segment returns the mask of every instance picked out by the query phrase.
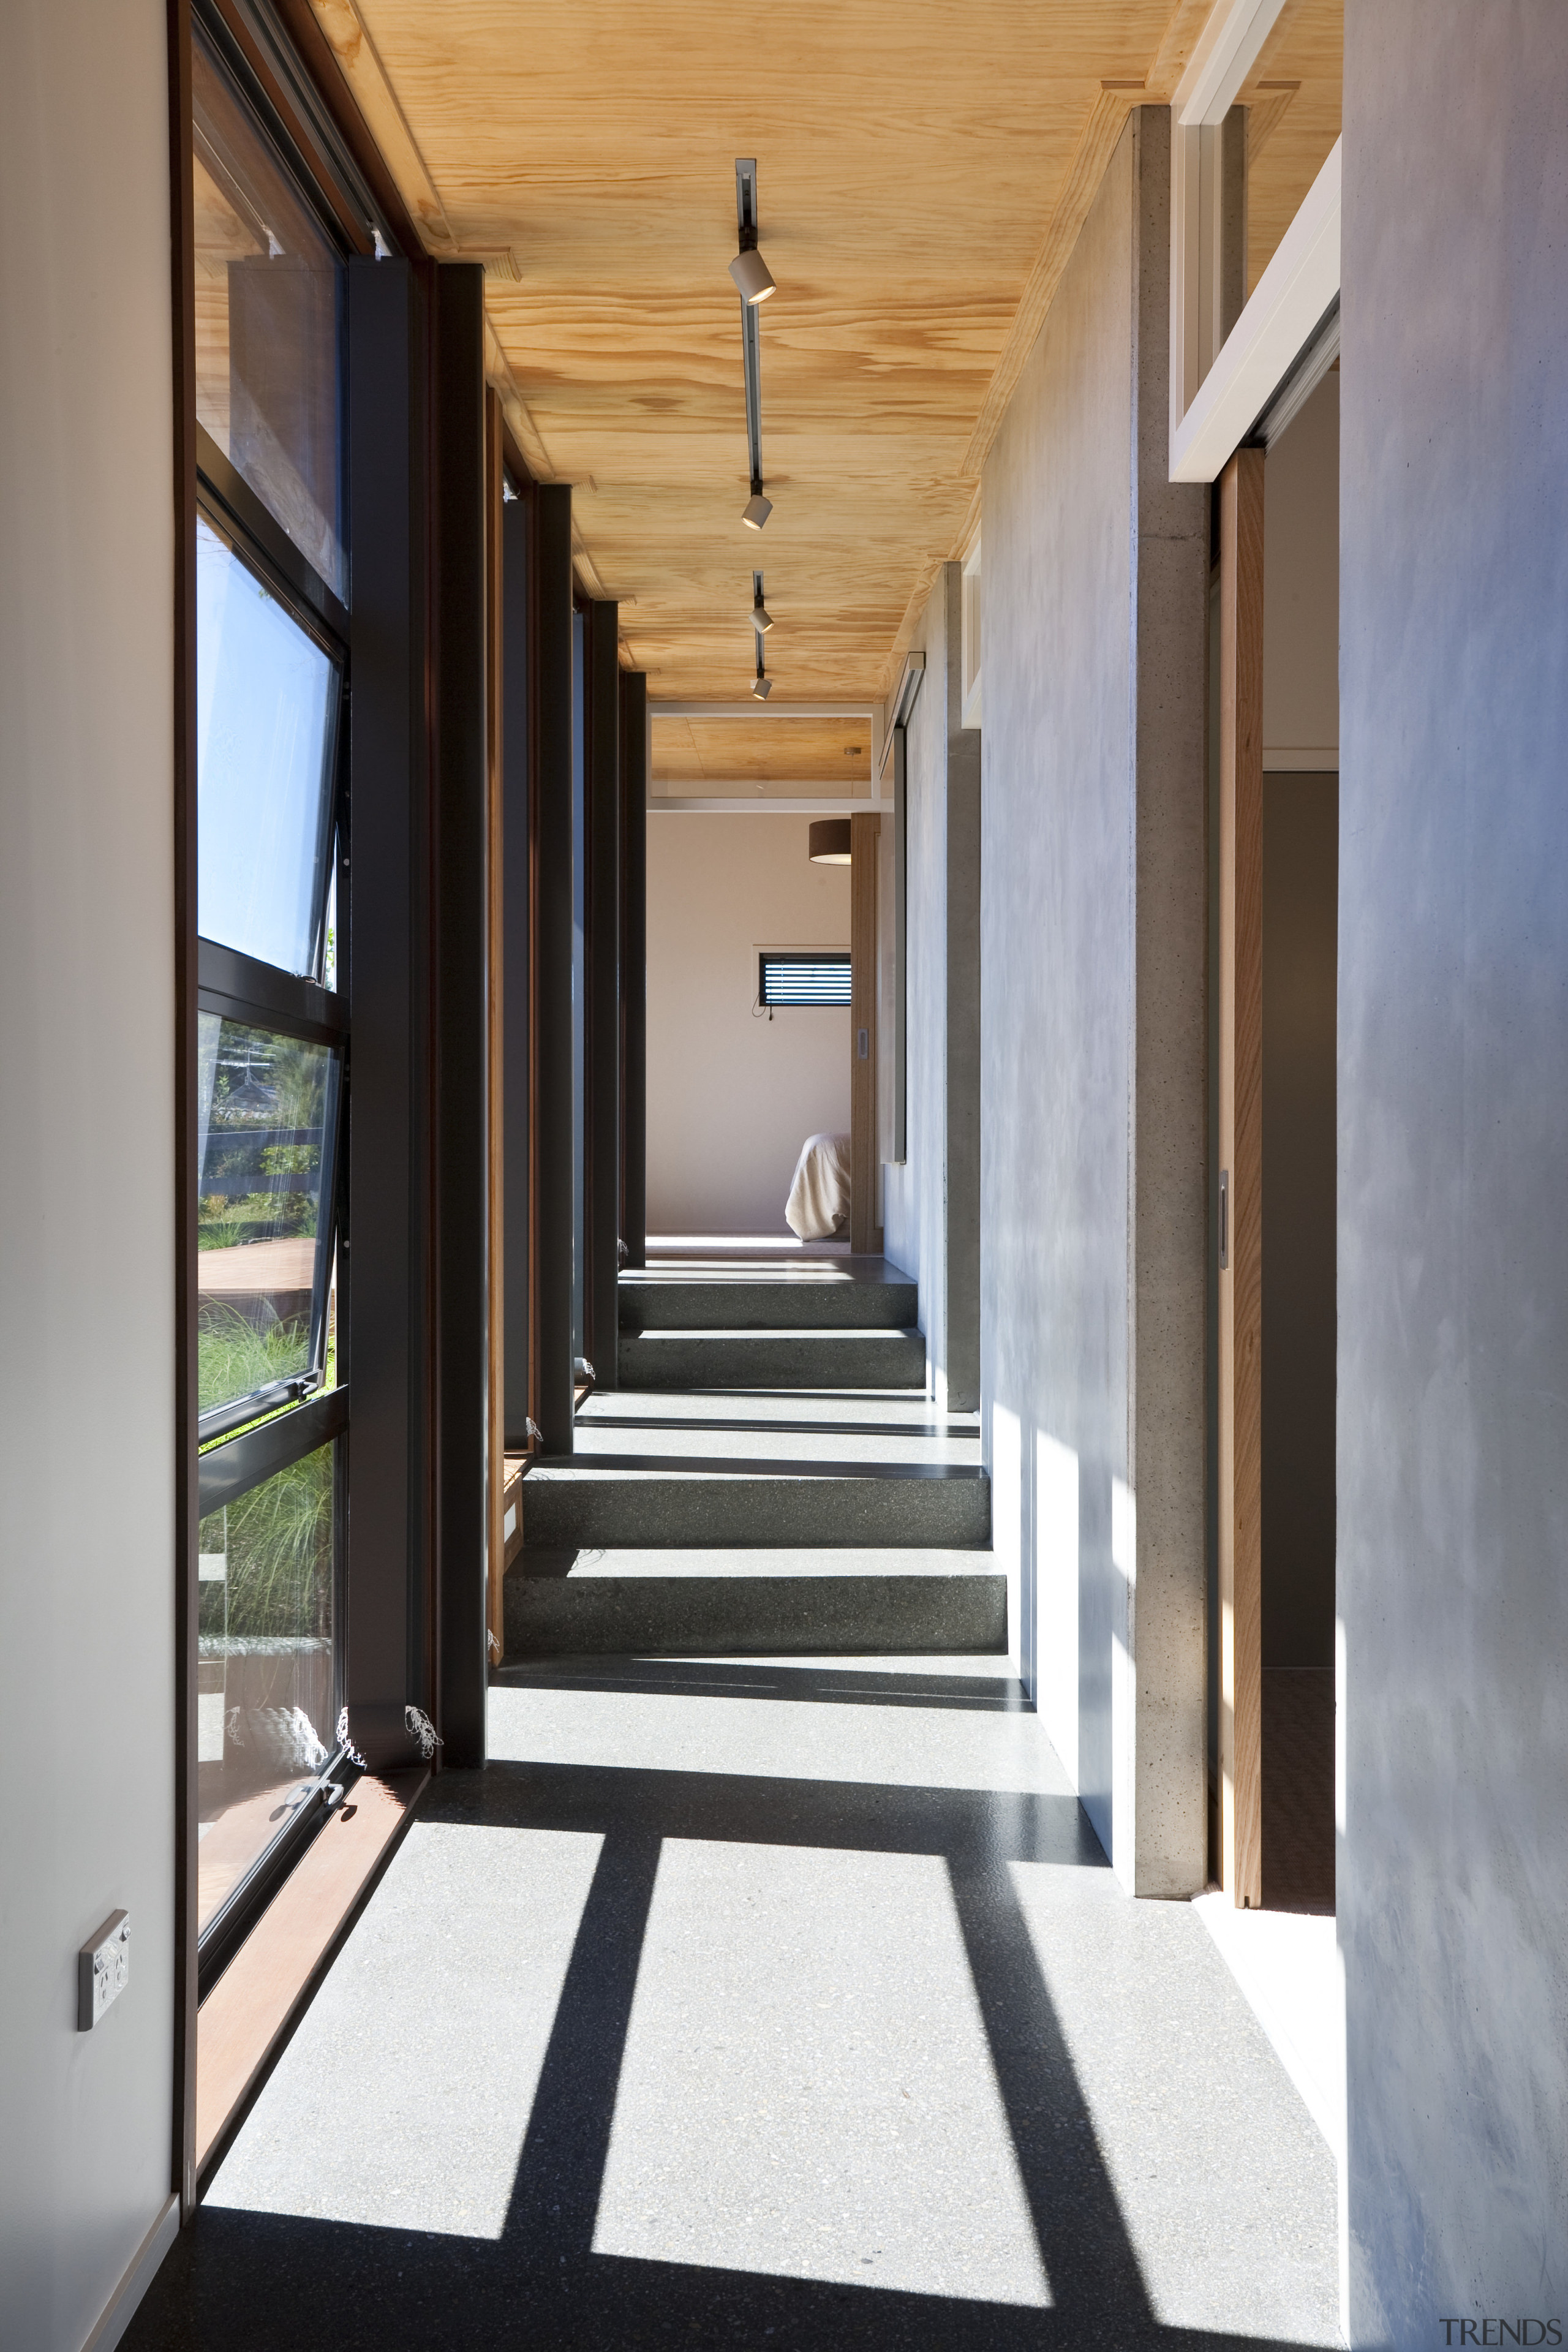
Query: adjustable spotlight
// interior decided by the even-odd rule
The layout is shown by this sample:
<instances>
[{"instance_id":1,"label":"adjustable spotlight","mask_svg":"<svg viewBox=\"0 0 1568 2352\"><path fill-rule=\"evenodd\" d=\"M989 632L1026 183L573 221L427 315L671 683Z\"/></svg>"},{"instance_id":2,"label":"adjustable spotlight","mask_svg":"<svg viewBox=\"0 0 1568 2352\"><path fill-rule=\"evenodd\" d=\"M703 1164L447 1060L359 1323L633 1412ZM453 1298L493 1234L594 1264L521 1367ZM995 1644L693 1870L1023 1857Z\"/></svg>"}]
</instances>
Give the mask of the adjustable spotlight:
<instances>
[{"instance_id":1,"label":"adjustable spotlight","mask_svg":"<svg viewBox=\"0 0 1568 2352\"><path fill-rule=\"evenodd\" d=\"M772 682L766 676L764 670L763 640L760 635L757 639L756 656L756 675L751 688L753 698L764 702L772 691Z\"/></svg>"},{"instance_id":2,"label":"adjustable spotlight","mask_svg":"<svg viewBox=\"0 0 1568 2352\"><path fill-rule=\"evenodd\" d=\"M752 477L751 498L742 510L742 520L749 528L761 531L773 509L772 502L763 494L760 477Z\"/></svg>"},{"instance_id":3,"label":"adjustable spotlight","mask_svg":"<svg viewBox=\"0 0 1568 2352\"><path fill-rule=\"evenodd\" d=\"M774 291L776 282L756 247L754 240L755 232L752 230L752 243L742 242L742 248L729 266L729 271L743 299L751 305L765 299Z\"/></svg>"},{"instance_id":4,"label":"adjustable spotlight","mask_svg":"<svg viewBox=\"0 0 1568 2352\"><path fill-rule=\"evenodd\" d=\"M762 572L753 572L753 604L752 614L752 625L760 641L773 625L772 616L767 613L763 601Z\"/></svg>"}]
</instances>

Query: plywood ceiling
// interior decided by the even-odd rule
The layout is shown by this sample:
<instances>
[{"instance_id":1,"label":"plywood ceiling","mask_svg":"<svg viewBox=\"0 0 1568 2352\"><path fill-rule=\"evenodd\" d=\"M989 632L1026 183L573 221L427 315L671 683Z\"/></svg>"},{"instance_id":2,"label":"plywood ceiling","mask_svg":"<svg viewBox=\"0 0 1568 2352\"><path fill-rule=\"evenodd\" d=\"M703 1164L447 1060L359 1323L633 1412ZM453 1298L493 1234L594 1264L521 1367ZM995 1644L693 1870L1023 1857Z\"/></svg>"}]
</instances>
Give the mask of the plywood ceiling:
<instances>
[{"instance_id":1,"label":"plywood ceiling","mask_svg":"<svg viewBox=\"0 0 1568 2352\"><path fill-rule=\"evenodd\" d=\"M752 572L761 566L774 626L766 650L779 700L883 695L939 562L959 552L976 516L976 470L1009 377L1026 350L1128 108L1171 96L1209 0L800 0L791 8L722 10L702 0L311 0L433 253L500 257L486 287L493 364L530 462L546 478L572 482L584 577L620 603L624 658L647 671L654 699L736 698L752 677ZM740 522L748 487L739 301L726 270L735 248L734 160L757 158L762 248L779 286L762 311L763 466L774 512L760 537Z\"/></svg>"},{"instance_id":2,"label":"plywood ceiling","mask_svg":"<svg viewBox=\"0 0 1568 2352\"><path fill-rule=\"evenodd\" d=\"M654 786L684 793L720 792L775 777L816 788L837 785L864 793L870 789L872 735L866 719L794 718L773 709L753 719L660 716L655 704L651 732Z\"/></svg>"}]
</instances>

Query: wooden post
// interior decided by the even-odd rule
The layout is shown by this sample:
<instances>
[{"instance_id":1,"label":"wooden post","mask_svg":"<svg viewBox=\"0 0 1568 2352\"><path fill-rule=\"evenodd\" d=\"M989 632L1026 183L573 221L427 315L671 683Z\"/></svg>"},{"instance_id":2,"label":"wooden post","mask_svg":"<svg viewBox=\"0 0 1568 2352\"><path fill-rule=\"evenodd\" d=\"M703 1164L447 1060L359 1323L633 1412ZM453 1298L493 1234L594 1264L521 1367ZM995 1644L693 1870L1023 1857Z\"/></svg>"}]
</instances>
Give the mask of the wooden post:
<instances>
[{"instance_id":1,"label":"wooden post","mask_svg":"<svg viewBox=\"0 0 1568 2352\"><path fill-rule=\"evenodd\" d=\"M877 814L860 813L851 815L851 1250L858 1255L881 1255L882 1238L877 1217L878 1139L877 980L877 894L879 840L881 820Z\"/></svg>"},{"instance_id":2,"label":"wooden post","mask_svg":"<svg viewBox=\"0 0 1568 2352\"><path fill-rule=\"evenodd\" d=\"M1219 1285L1218 1575L1220 1612L1221 1867L1223 1885L1238 1907L1260 1907L1262 1897L1261 1717L1262 1128L1262 742L1264 458L1262 450L1242 449L1231 457L1220 481L1220 834L1218 1138L1222 1230Z\"/></svg>"}]
</instances>

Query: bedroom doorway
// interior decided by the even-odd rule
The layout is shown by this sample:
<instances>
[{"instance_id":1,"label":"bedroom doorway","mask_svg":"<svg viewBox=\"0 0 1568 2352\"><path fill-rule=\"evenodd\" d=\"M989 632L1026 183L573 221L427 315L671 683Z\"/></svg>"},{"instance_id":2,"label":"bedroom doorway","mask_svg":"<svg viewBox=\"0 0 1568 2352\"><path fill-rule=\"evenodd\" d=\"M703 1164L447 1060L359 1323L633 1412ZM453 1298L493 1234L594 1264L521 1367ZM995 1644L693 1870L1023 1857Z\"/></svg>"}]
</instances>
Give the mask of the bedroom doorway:
<instances>
[{"instance_id":1,"label":"bedroom doorway","mask_svg":"<svg viewBox=\"0 0 1568 2352\"><path fill-rule=\"evenodd\" d=\"M812 862L807 850L812 815L758 804L709 813L693 794L661 792L658 765L663 720L652 705L656 772L647 830L647 1225L649 1252L743 1244L771 1253L797 1254L803 1246L785 1215L803 1149L813 1138L847 1138L850 1129L851 1006L841 967L851 948L849 866ZM813 1239L812 1247L847 1251L848 1232Z\"/></svg>"}]
</instances>

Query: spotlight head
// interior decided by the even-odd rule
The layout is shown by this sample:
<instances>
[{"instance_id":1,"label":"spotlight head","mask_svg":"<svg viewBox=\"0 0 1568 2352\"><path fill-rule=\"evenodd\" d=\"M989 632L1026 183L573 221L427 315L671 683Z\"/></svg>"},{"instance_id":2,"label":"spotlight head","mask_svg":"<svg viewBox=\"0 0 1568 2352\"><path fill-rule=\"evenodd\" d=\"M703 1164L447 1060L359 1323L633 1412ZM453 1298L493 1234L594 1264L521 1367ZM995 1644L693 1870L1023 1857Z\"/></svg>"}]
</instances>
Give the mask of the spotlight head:
<instances>
[{"instance_id":1,"label":"spotlight head","mask_svg":"<svg viewBox=\"0 0 1568 2352\"><path fill-rule=\"evenodd\" d=\"M768 298L775 289L775 280L754 246L743 247L729 266L730 273L743 299L752 306Z\"/></svg>"},{"instance_id":2,"label":"spotlight head","mask_svg":"<svg viewBox=\"0 0 1568 2352\"><path fill-rule=\"evenodd\" d=\"M752 684L751 690L753 698L764 702L771 693L773 682L760 672Z\"/></svg>"},{"instance_id":3,"label":"spotlight head","mask_svg":"<svg viewBox=\"0 0 1568 2352\"><path fill-rule=\"evenodd\" d=\"M759 488L753 492L742 512L742 521L749 527L760 532L772 511L772 502L764 497Z\"/></svg>"},{"instance_id":4,"label":"spotlight head","mask_svg":"<svg viewBox=\"0 0 1568 2352\"><path fill-rule=\"evenodd\" d=\"M754 603L752 614L752 625L760 640L773 625L773 617L768 614L760 596Z\"/></svg>"}]
</instances>

